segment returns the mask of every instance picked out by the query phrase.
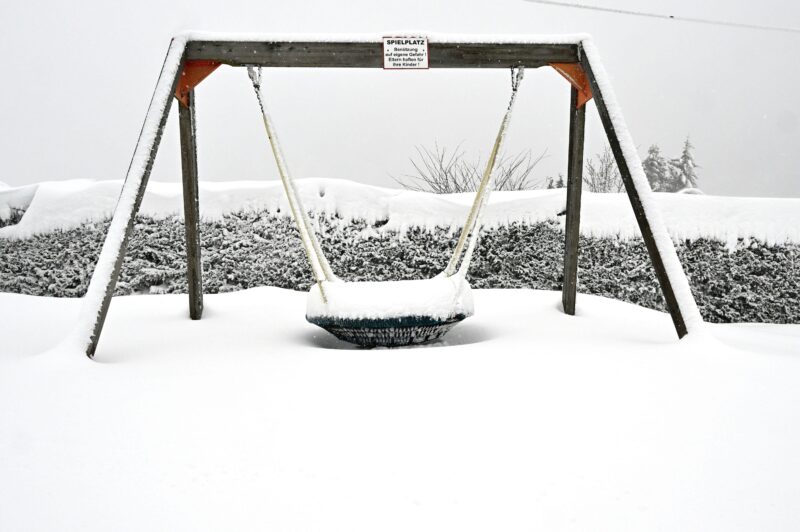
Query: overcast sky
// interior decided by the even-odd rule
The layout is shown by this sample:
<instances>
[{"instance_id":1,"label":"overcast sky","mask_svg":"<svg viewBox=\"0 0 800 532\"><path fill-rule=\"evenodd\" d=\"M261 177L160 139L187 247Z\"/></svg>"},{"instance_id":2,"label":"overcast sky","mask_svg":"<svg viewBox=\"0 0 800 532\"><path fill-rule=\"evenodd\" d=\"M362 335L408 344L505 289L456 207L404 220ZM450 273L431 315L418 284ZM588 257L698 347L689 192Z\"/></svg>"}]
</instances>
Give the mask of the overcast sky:
<instances>
[{"instance_id":1,"label":"overcast sky","mask_svg":"<svg viewBox=\"0 0 800 532\"><path fill-rule=\"evenodd\" d=\"M666 155L677 156L687 134L695 146L701 186L709 194L800 197L800 124L796 103L800 77L795 56L800 44L800 34L756 31L576 10L512 0L331 1L147 0L116 2L87 0L79 2L0 2L0 44L4 59L0 92L0 180L14 186L45 180L123 178L171 35L188 28L212 31L396 33L400 30L465 33L591 33L602 54L632 134L643 156L650 144L658 144ZM268 99L294 176L344 177L371 184L394 186L390 176L411 172L409 159L416 145L461 146L472 157L487 155L508 97L508 73L504 70L441 70L419 71L273 69L265 73ZM197 89L200 180L275 179L276 175L246 71L223 66ZM508 140L507 151L548 152L535 174L539 179L565 172L568 90L566 82L548 68L527 73ZM800 2L774 0L713 2L625 0L583 0L595 5L758 24L800 27ZM151 178L161 181L181 179L175 107ZM593 104L589 105L586 156L602 150L604 141Z\"/></svg>"}]
</instances>

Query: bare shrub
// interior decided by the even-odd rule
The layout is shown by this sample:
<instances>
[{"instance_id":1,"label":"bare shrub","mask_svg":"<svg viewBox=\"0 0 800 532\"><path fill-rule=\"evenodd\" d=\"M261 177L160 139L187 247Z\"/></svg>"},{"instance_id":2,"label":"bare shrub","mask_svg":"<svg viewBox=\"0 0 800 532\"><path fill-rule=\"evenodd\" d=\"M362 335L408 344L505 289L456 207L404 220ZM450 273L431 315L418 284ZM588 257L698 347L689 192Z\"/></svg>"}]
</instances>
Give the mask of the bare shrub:
<instances>
[{"instance_id":1,"label":"bare shrub","mask_svg":"<svg viewBox=\"0 0 800 532\"><path fill-rule=\"evenodd\" d=\"M475 191L479 185L485 166L479 158L473 162L466 160L465 154L460 145L451 151L436 144L433 149L420 146L415 147L416 156L409 159L416 173L391 178L405 188L411 190L437 193L439 194L469 192ZM502 155L498 158L495 168L495 190L504 190L509 191L542 188L542 184L532 179L533 170L546 155L546 150L534 158L530 150L513 156Z\"/></svg>"},{"instance_id":2,"label":"bare shrub","mask_svg":"<svg viewBox=\"0 0 800 532\"><path fill-rule=\"evenodd\" d=\"M594 158L587 160L586 169L583 176L583 181L591 192L608 193L622 192L624 189L624 184L622 180L614 157L609 147L606 147L602 153L596 154Z\"/></svg>"}]
</instances>

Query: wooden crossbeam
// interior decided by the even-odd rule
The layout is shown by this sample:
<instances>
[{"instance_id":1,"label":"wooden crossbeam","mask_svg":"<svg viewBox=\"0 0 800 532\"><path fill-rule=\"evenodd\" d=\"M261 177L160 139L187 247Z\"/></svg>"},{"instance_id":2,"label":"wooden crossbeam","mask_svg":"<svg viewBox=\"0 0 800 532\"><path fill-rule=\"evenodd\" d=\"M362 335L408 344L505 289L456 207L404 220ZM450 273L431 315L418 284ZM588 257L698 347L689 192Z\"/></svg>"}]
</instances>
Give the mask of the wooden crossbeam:
<instances>
[{"instance_id":1,"label":"wooden crossbeam","mask_svg":"<svg viewBox=\"0 0 800 532\"><path fill-rule=\"evenodd\" d=\"M235 41L189 41L186 47L186 59L215 61L232 66L250 65L268 67L323 67L346 68L383 68L383 42L257 42ZM523 65L527 68L535 68L555 63L578 63L578 44L479 43L445 43L429 42L429 67L434 68L506 68Z\"/></svg>"}]
</instances>

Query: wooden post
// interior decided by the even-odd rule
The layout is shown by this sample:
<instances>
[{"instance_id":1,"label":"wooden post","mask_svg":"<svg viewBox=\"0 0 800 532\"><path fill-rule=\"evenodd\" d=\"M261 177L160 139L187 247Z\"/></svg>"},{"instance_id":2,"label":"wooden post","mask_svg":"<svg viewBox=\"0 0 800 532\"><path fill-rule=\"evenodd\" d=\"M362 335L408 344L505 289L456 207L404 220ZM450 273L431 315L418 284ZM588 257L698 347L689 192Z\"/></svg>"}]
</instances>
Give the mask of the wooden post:
<instances>
[{"instance_id":1,"label":"wooden post","mask_svg":"<svg viewBox=\"0 0 800 532\"><path fill-rule=\"evenodd\" d=\"M150 153L137 185L130 183L126 178L121 195L124 195L129 187L136 186L135 200L128 212L120 212L119 205L115 211L109 231L111 236L118 218L125 224L123 236L120 241L114 241L107 236L97 263L100 263L106 255L106 249L115 256L112 272L104 279L100 279L96 281L105 284L102 301L96 315L86 354L89 358L93 358L95 353L119 275L126 251L128 242L135 222L135 218L141 204L149 177L168 116L171 103L171 98L165 107L150 149ZM90 292L97 274L96 267L89 288ZM87 297L84 306L94 305Z\"/></svg>"},{"instance_id":2,"label":"wooden post","mask_svg":"<svg viewBox=\"0 0 800 532\"><path fill-rule=\"evenodd\" d=\"M570 110L570 124L569 137L565 237L564 268L564 277L562 289L562 303L565 314L575 315L575 306L577 285L578 253L583 164L585 113L585 105L578 107L578 91L573 85L571 89Z\"/></svg>"},{"instance_id":3,"label":"wooden post","mask_svg":"<svg viewBox=\"0 0 800 532\"><path fill-rule=\"evenodd\" d=\"M187 95L188 106L179 103L179 122L181 149L186 249L187 255L187 284L188 288L190 319L197 320L202 317L203 307L202 269L199 224L199 205L195 113L194 90L190 90Z\"/></svg>"},{"instance_id":4,"label":"wooden post","mask_svg":"<svg viewBox=\"0 0 800 532\"><path fill-rule=\"evenodd\" d=\"M87 356L93 358L97 347L135 221L135 217L141 204L171 106L174 92L180 76L184 44L173 39L164 62L122 189L110 226L83 302L80 319L81 323L92 323L91 331L76 329L76 339L84 349Z\"/></svg>"},{"instance_id":5,"label":"wooden post","mask_svg":"<svg viewBox=\"0 0 800 532\"><path fill-rule=\"evenodd\" d=\"M604 96L597 82L590 63L585 54L581 53L581 64L589 80L597 109L624 184L657 278L661 288L677 334L681 338L687 334L686 322L673 289L672 280L667 272L640 197L633 180L628 162L625 157L615 127L604 100Z\"/></svg>"}]
</instances>

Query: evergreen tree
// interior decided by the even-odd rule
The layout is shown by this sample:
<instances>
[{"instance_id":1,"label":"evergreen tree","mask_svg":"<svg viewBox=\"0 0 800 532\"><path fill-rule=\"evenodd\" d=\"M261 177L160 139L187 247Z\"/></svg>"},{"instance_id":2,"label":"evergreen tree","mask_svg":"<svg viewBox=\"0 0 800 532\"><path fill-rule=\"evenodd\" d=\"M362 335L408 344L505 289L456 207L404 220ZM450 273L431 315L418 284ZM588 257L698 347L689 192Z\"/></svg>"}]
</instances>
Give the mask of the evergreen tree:
<instances>
[{"instance_id":1,"label":"evergreen tree","mask_svg":"<svg viewBox=\"0 0 800 532\"><path fill-rule=\"evenodd\" d=\"M565 184L563 174L559 174L557 182L552 176L546 177L546 183L547 181L546 188L548 189L565 188Z\"/></svg>"},{"instance_id":2,"label":"evergreen tree","mask_svg":"<svg viewBox=\"0 0 800 532\"><path fill-rule=\"evenodd\" d=\"M650 146L647 156L642 162L644 171L653 191L658 192L670 191L670 185L671 179L669 162L661 155L659 147L655 144Z\"/></svg>"},{"instance_id":3,"label":"evergreen tree","mask_svg":"<svg viewBox=\"0 0 800 532\"><path fill-rule=\"evenodd\" d=\"M671 192L677 192L685 188L697 188L698 182L698 177L696 173L697 164L695 163L692 151L694 147L691 143L687 135L682 151L681 156L670 161L671 179Z\"/></svg>"}]
</instances>

